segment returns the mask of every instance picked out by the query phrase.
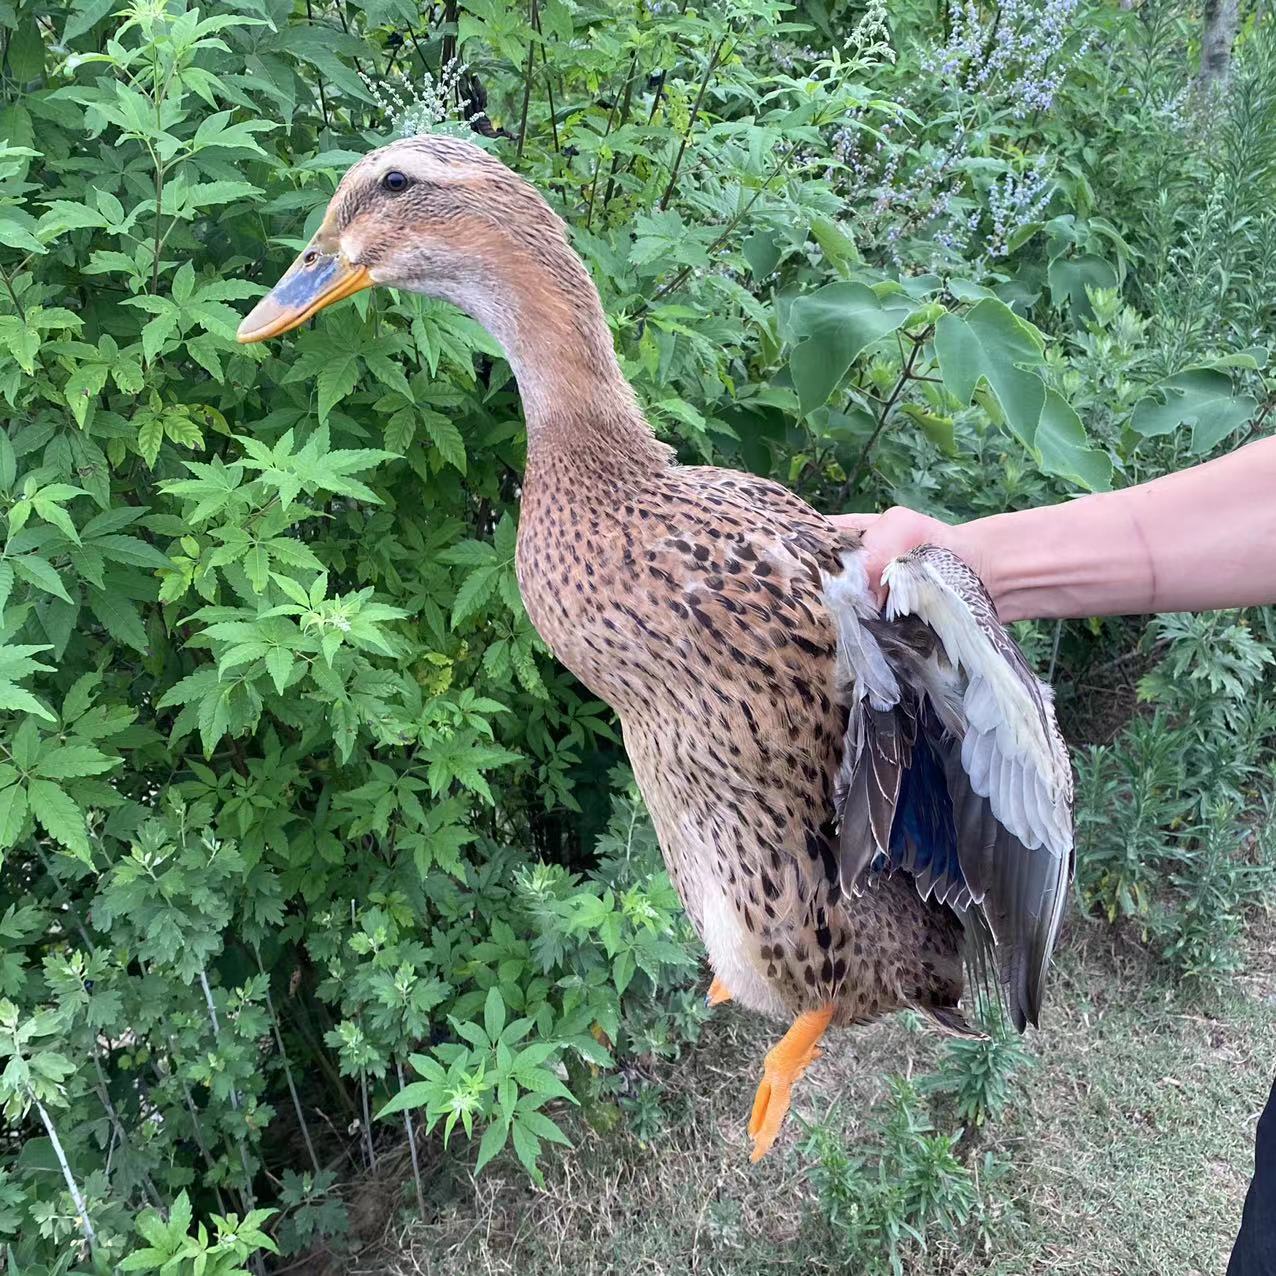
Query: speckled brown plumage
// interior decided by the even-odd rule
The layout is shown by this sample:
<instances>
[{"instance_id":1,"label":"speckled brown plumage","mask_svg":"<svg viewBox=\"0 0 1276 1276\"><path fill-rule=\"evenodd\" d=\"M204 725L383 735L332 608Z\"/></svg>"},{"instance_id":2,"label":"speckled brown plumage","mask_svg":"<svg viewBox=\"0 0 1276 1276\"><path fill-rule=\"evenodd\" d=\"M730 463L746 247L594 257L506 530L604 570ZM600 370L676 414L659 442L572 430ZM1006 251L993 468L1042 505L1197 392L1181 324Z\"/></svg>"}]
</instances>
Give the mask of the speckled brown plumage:
<instances>
[{"instance_id":1,"label":"speckled brown plumage","mask_svg":"<svg viewBox=\"0 0 1276 1276\"><path fill-rule=\"evenodd\" d=\"M660 450L642 447L642 422L625 416L608 423L608 446L557 447L531 459L517 544L519 578L531 618L558 658L621 717L625 744L677 888L720 976L736 999L756 1010L789 1016L833 1002L838 1023L867 1021L905 1006L955 1006L961 992L960 924L947 907L922 898L903 877L889 877L861 895L842 891L834 848L835 792L848 710L834 698L835 637L823 601L818 571L841 571L839 552L856 546L790 492L770 481L715 469L674 466ZM644 463L633 463L618 442L631 432Z\"/></svg>"},{"instance_id":2,"label":"speckled brown plumage","mask_svg":"<svg viewBox=\"0 0 1276 1276\"><path fill-rule=\"evenodd\" d=\"M1030 673L974 574L950 554L925 546L890 565L888 614L880 615L867 591L857 545L781 485L750 475L680 464L653 436L616 361L599 297L557 218L533 188L470 143L427 136L402 141L367 155L345 176L311 245L240 327L241 341L276 335L356 289L380 282L452 301L480 321L501 344L517 378L527 420L528 457L517 548L518 575L530 617L558 659L614 709L672 877L715 968L714 995L794 1023L768 1058L750 1124L756 1159L774 1141L793 1082L818 1054L816 1042L829 1024L861 1023L909 1006L960 1032L964 958L996 984L1017 1027L1036 1020L1071 863L1070 772L1047 691Z\"/></svg>"}]
</instances>

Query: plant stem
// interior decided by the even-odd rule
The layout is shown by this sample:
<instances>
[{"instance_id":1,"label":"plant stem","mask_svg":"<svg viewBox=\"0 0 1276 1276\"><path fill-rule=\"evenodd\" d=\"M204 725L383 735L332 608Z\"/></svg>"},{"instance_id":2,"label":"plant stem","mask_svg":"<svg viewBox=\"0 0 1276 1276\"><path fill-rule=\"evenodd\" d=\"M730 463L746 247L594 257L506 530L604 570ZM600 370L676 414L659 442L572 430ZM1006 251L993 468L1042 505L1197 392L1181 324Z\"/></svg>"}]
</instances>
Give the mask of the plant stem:
<instances>
[{"instance_id":1,"label":"plant stem","mask_svg":"<svg viewBox=\"0 0 1276 1276\"><path fill-rule=\"evenodd\" d=\"M732 33L728 32L720 38L712 53L700 82L698 93L690 115L686 131L680 142L665 191L659 203L660 211L665 210L673 193L683 158L693 132L709 81L721 58L727 40Z\"/></svg>"},{"instance_id":2,"label":"plant stem","mask_svg":"<svg viewBox=\"0 0 1276 1276\"><path fill-rule=\"evenodd\" d=\"M278 1019L269 987L269 980L264 971L259 954L257 955L259 969L267 980L266 995L266 1002L271 1019L273 1034L283 1063L287 1085L298 1120L309 1157L317 1175L321 1170L295 1083L288 1053L285 1047Z\"/></svg>"},{"instance_id":3,"label":"plant stem","mask_svg":"<svg viewBox=\"0 0 1276 1276\"><path fill-rule=\"evenodd\" d=\"M242 1132L236 1131L236 1140L245 1177L243 1193L249 1210L255 1208L255 1198L252 1186L252 1176ZM199 973L200 982L205 996L208 1012L215 1039L220 1047L221 1042L219 1022L205 970L201 967ZM240 1096L238 1091L233 1085L230 1090L231 1108L237 1115L240 1111Z\"/></svg>"},{"instance_id":4,"label":"plant stem","mask_svg":"<svg viewBox=\"0 0 1276 1276\"><path fill-rule=\"evenodd\" d=\"M913 339L913 346L894 388L884 404L873 432L862 450L855 467L840 491L839 504L847 499L867 466L872 450L886 424L891 411L912 376L912 370L930 330L928 328L921 338Z\"/></svg>"},{"instance_id":5,"label":"plant stem","mask_svg":"<svg viewBox=\"0 0 1276 1276\"><path fill-rule=\"evenodd\" d=\"M624 128L628 121L632 102L634 85L638 77L636 61L631 63L631 73L626 81L619 119L617 126L618 131ZM619 153L614 153L612 159L606 190L604 194L604 208L609 205L613 195L620 158Z\"/></svg>"},{"instance_id":6,"label":"plant stem","mask_svg":"<svg viewBox=\"0 0 1276 1276\"><path fill-rule=\"evenodd\" d=\"M84 1199L69 1166L62 1144L49 1114L41 1102L32 1096L34 1104L38 1111L48 1135L63 1173L64 1179L77 1209L82 1228L92 1253L96 1253L96 1238Z\"/></svg>"},{"instance_id":7,"label":"plant stem","mask_svg":"<svg viewBox=\"0 0 1276 1276\"><path fill-rule=\"evenodd\" d=\"M426 1212L425 1201L414 1132L408 1110L404 1109L403 1114L405 1129L407 1136L415 1183L416 1192L420 1213L423 1218ZM404 1081L401 1063L396 1060L395 1066L400 1090L404 1089Z\"/></svg>"},{"instance_id":8,"label":"plant stem","mask_svg":"<svg viewBox=\"0 0 1276 1276\"><path fill-rule=\"evenodd\" d=\"M316 76L325 129L330 131L331 127L322 76ZM313 26L314 20L311 0L306 0L307 19Z\"/></svg>"},{"instance_id":9,"label":"plant stem","mask_svg":"<svg viewBox=\"0 0 1276 1276\"><path fill-rule=\"evenodd\" d=\"M0 266L0 280L2 280L5 288L11 299L19 318L25 323L26 320L25 311L14 290L8 274Z\"/></svg>"},{"instance_id":10,"label":"plant stem","mask_svg":"<svg viewBox=\"0 0 1276 1276\"><path fill-rule=\"evenodd\" d=\"M777 158L771 172L763 181L744 205L729 221L717 238L713 241L707 251L710 256L722 246L783 168L788 159L793 155L798 147L794 141ZM644 299L644 305L650 305L677 289L691 275L692 267L684 266L672 279L662 286L648 299Z\"/></svg>"},{"instance_id":11,"label":"plant stem","mask_svg":"<svg viewBox=\"0 0 1276 1276\"><path fill-rule=\"evenodd\" d=\"M585 228L589 229L591 224L602 161L601 146L595 162L585 223ZM613 99L609 112L603 136L601 140L605 141L610 134L617 109L617 100ZM626 83L632 77L636 63L638 55L636 49L632 55L626 78Z\"/></svg>"},{"instance_id":12,"label":"plant stem","mask_svg":"<svg viewBox=\"0 0 1276 1276\"><path fill-rule=\"evenodd\" d=\"M530 0L529 15L529 27L532 33L528 46L528 53L525 73L524 88L516 150L516 156L521 160L524 150L534 69L538 21L537 0Z\"/></svg>"},{"instance_id":13,"label":"plant stem","mask_svg":"<svg viewBox=\"0 0 1276 1276\"><path fill-rule=\"evenodd\" d=\"M543 63L545 71L545 81L553 143L556 156L561 159L561 147L557 125L552 79L546 44L543 38L542 26L538 9L534 11L535 21L535 28L538 34L542 36L541 50Z\"/></svg>"},{"instance_id":14,"label":"plant stem","mask_svg":"<svg viewBox=\"0 0 1276 1276\"><path fill-rule=\"evenodd\" d=\"M369 1167L375 1170L377 1163L374 1145L371 1134L371 1119L369 1102L366 1069L360 1068L360 1087L363 1116L362 1122Z\"/></svg>"},{"instance_id":15,"label":"plant stem","mask_svg":"<svg viewBox=\"0 0 1276 1276\"><path fill-rule=\"evenodd\" d=\"M96 1091L123 1147L131 1147L131 1143L116 1109L110 1099L107 1078L103 1069L96 1040L92 1044L92 1056L97 1078ZM151 1204L157 1208L162 1208L163 1200L147 1170L141 1171L144 1190Z\"/></svg>"}]
</instances>

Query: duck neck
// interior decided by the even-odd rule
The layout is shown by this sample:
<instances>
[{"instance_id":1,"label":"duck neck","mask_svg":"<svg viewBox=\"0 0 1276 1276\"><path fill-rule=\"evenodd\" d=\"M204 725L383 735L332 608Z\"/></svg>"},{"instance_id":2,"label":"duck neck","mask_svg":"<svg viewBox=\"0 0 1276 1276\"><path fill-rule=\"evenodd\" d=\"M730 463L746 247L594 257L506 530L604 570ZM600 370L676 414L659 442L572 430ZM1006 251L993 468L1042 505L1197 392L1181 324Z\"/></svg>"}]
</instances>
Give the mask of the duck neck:
<instances>
[{"instance_id":1,"label":"duck neck","mask_svg":"<svg viewBox=\"0 0 1276 1276\"><path fill-rule=\"evenodd\" d=\"M612 339L597 290L577 255L565 245L506 258L503 264L499 302L476 315L502 346L517 381L528 430L528 482L556 471L568 477L577 472L583 477L598 467L631 471L667 464L669 450L654 437L616 357Z\"/></svg>"}]
</instances>

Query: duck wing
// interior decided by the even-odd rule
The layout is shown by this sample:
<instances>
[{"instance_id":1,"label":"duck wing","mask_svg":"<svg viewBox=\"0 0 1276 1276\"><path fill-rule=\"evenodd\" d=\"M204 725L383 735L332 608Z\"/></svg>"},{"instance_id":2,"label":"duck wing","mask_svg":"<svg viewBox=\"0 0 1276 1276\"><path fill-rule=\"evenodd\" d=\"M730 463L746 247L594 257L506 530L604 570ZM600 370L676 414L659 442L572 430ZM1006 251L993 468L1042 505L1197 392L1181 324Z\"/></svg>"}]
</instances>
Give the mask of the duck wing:
<instances>
[{"instance_id":1,"label":"duck wing","mask_svg":"<svg viewBox=\"0 0 1276 1276\"><path fill-rule=\"evenodd\" d=\"M861 890L873 867L901 867L913 876L921 893L951 905L966 925L972 970L995 968L1003 1000L1017 1029L1038 1021L1045 976L1063 914L1073 862L1072 772L1048 687L1033 675L978 577L957 555L926 545L892 562L882 575L889 592L884 618L878 618L867 600L858 556L847 555L845 573L825 582L826 598L839 628L839 654L850 712L841 778L839 859L844 885ZM860 653L875 646L894 676L894 689L878 674L879 662Z\"/></svg>"}]
</instances>

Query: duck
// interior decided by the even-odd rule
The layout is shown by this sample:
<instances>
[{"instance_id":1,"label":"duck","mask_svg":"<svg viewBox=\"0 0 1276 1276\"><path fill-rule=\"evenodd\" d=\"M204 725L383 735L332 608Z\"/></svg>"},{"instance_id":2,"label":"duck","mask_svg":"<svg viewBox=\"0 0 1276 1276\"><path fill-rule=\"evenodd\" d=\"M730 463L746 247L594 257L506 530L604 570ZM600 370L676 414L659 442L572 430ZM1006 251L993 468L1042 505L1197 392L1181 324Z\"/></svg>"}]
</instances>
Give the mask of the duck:
<instances>
[{"instance_id":1,"label":"duck","mask_svg":"<svg viewBox=\"0 0 1276 1276\"><path fill-rule=\"evenodd\" d=\"M485 148L449 135L419 134L373 149L345 172L310 243L240 324L241 343L279 337L340 300L372 286L407 290L455 304L499 342L518 385L527 432L516 554L517 578L529 617L555 658L613 710L669 873L712 967L709 1004L731 1001L788 1026L764 1060L747 1125L754 1162L776 1143L798 1080L818 1057L825 1032L912 1009L943 1033L974 1034L968 1011L989 996L1017 1031L1037 1023L1073 868L1072 771L1049 688L1034 675L976 574L950 551L921 545L883 571L884 607L869 586L859 535L839 529L784 485L750 473L684 463L655 434L620 366L599 294L562 221L535 188Z\"/></svg>"}]
</instances>

